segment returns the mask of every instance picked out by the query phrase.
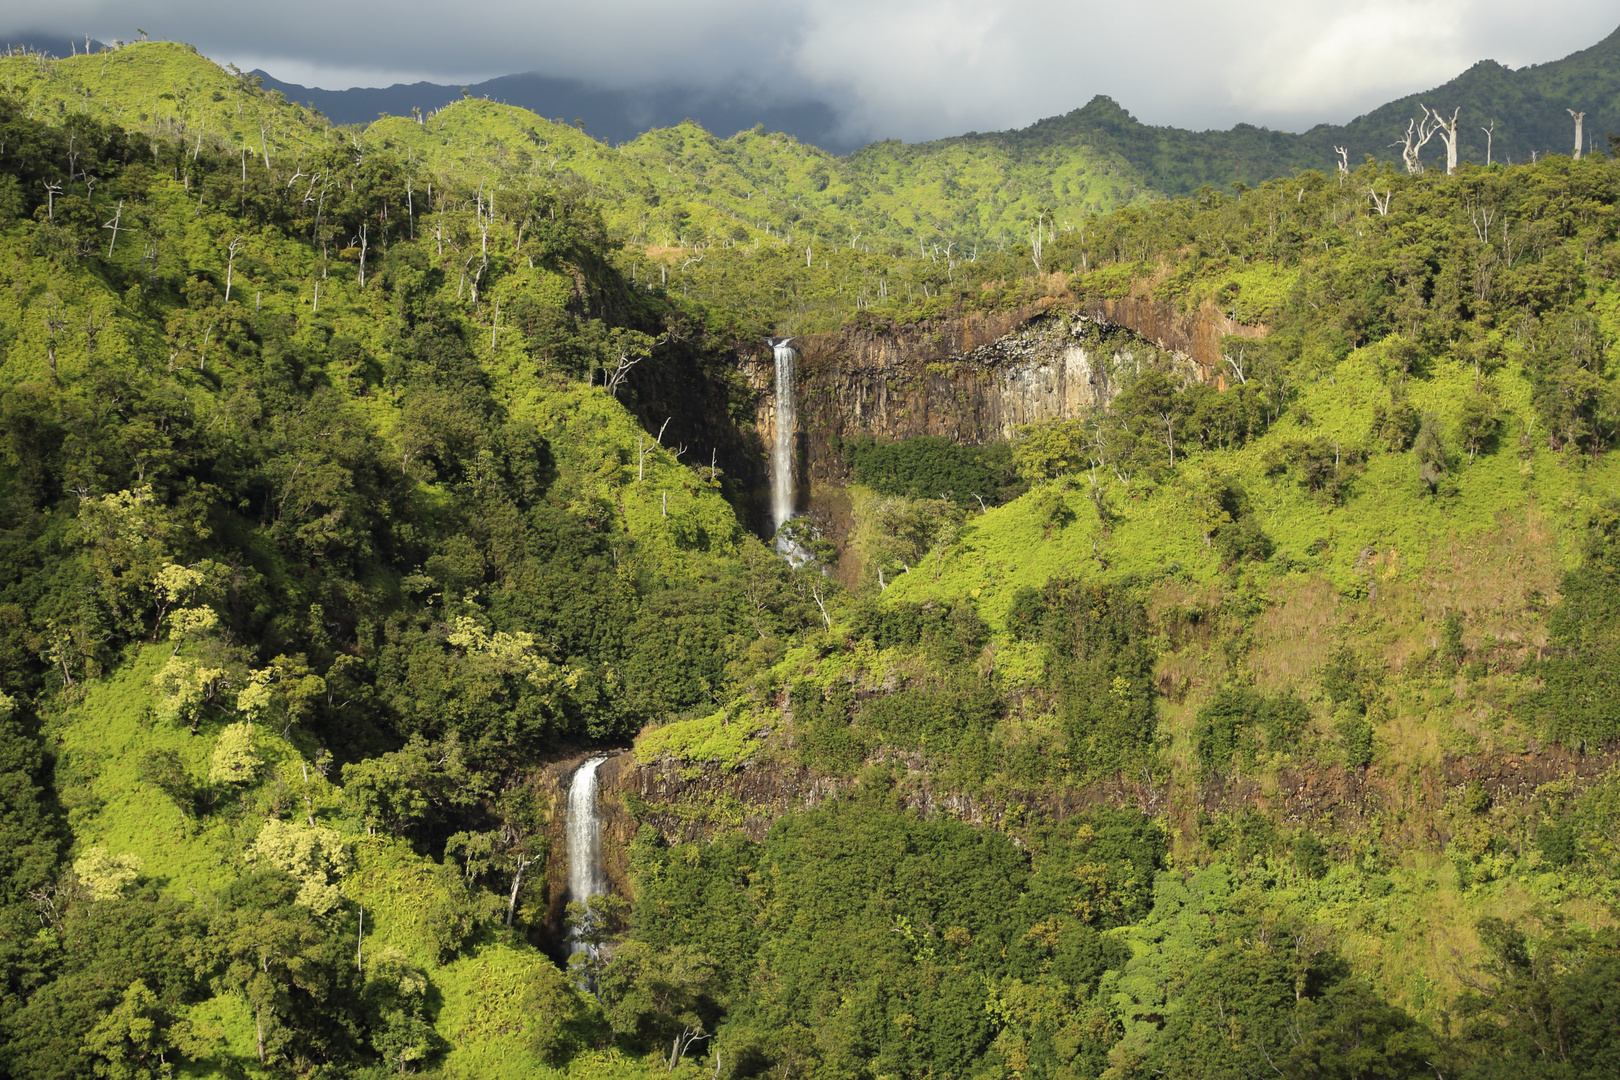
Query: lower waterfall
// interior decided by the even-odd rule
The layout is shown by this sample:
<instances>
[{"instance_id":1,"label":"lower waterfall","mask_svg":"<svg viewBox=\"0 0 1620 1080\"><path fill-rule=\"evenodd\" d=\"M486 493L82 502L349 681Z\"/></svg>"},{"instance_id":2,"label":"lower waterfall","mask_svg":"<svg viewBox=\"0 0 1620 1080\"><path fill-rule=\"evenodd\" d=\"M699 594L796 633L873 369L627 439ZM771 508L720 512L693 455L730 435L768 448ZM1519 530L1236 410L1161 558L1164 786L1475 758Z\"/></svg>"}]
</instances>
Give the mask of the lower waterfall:
<instances>
[{"instance_id":1,"label":"lower waterfall","mask_svg":"<svg viewBox=\"0 0 1620 1080\"><path fill-rule=\"evenodd\" d=\"M568 890L567 901L584 903L590 896L608 893L608 885L601 852L601 821L597 811L597 772L600 765L607 760L605 756L596 756L586 760L573 775L568 789L565 826L568 873ZM570 951L577 951L577 934L570 934L570 942L576 946Z\"/></svg>"},{"instance_id":2,"label":"lower waterfall","mask_svg":"<svg viewBox=\"0 0 1620 1080\"><path fill-rule=\"evenodd\" d=\"M790 347L791 338L767 338L773 350L775 365L775 428L771 467L772 498L771 503L773 530L777 530L794 516L795 502L794 468L795 382L796 351Z\"/></svg>"}]
</instances>

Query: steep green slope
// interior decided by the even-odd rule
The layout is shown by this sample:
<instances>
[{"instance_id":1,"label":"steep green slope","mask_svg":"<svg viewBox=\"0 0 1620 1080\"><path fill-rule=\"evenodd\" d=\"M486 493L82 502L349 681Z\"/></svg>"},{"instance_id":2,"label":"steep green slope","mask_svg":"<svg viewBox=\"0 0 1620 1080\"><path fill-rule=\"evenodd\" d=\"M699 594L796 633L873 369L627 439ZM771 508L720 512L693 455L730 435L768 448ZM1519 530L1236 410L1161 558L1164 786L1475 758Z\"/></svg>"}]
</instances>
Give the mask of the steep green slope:
<instances>
[{"instance_id":1,"label":"steep green slope","mask_svg":"<svg viewBox=\"0 0 1620 1080\"><path fill-rule=\"evenodd\" d=\"M894 491L854 493L858 597L723 715L664 726L637 739L642 761L698 771L741 802L727 804L699 785L630 806L646 822L747 820L752 775L806 771L857 791L836 814L778 825L758 847L704 855L700 844L644 852L638 884L657 906L632 937L670 949L694 916L667 882L684 860L704 897L739 896L765 911L796 865L838 848L832 836L787 855L802 829L871 830L873 848L902 843L898 807L939 808L1028 843L1034 867L1016 890L1028 902L1042 873L1061 875L1062 900L986 922L951 913L949 890L924 888L932 908L886 880L821 900L855 924L887 923L901 954L839 980L787 960L884 945L816 924L697 932L724 978L769 977L736 993L726 1031L760 1047L764 1022L839 1035L783 1054L831 1072L851 1069L845 1047L865 1045L863 1061L904 1072L912 1038L961 1070L1072 1069L1076 1075L1215 1075L1244 1066L1303 1076L1356 1048L1393 1063L1418 1046L1431 1068L1485 1077L1513 1044L1534 1076L1601 1070L1608 1022L1582 1028L1566 1052L1530 1052L1539 1025L1507 1014L1534 995L1601 995L1616 971L1614 840L1620 703L1612 678L1620 474L1607 450L1620 435L1620 401L1609 358L1620 329L1613 161L1555 159L1537 166L1410 178L1367 170L1342 185L1319 177L1116 215L1095 224L1091 269L1069 276L1075 298L1112 295L1133 276L1137 295L1195 309L1212 301L1271 327L1267 340L1231 339L1225 391L1190 379L1186 366L1139 339L1111 375L1122 389L1107 410L1024 429L1010 448L1031 491L987 512ZM1168 837L1102 840L1131 821L1078 811L1089 799L1151 811ZM992 1027L977 1030L944 989L971 971L983 978ZM1485 207L1541 243L1484 239L1471 222ZM1532 948L1554 963L1590 956L1568 983L1510 958ZM770 886L726 884L731 865L782 866ZM774 721L782 727L769 745L723 736ZM1357 196L1372 182L1393 193L1384 215ZM1054 244L1053 263L1078 261L1080 239ZM949 489L945 474L908 481L926 492Z\"/></svg>"},{"instance_id":2,"label":"steep green slope","mask_svg":"<svg viewBox=\"0 0 1620 1080\"><path fill-rule=\"evenodd\" d=\"M279 157L286 149L297 153L336 142L339 137L332 127L299 105L292 105L219 67L185 44L145 41L102 53L52 60L23 55L0 58L0 75L9 97L17 101L31 117L58 122L69 114L95 117L153 137L217 145L235 154L246 148L249 155Z\"/></svg>"},{"instance_id":3,"label":"steep green slope","mask_svg":"<svg viewBox=\"0 0 1620 1080\"><path fill-rule=\"evenodd\" d=\"M554 189L526 188L518 221L490 221L477 192L457 190L438 212L397 215L428 178L386 152L244 161L214 145L133 135L79 114L49 127L0 102L0 547L0 713L7 810L8 846L0 1058L8 1076L164 1071L179 1061L196 1076L442 1068L450 1075L531 1074L562 1054L599 1045L599 1018L535 942L548 942L544 864L555 807L528 783L533 770L564 747L626 739L649 720L700 710L772 658L753 643L813 617L789 570L746 533L722 494L729 468L688 469L631 414L693 380L723 420L734 384L704 368L716 349L697 314L619 280L597 211ZM330 181L313 201L290 178L312 166ZM471 235L489 259L466 263Z\"/></svg>"}]
</instances>

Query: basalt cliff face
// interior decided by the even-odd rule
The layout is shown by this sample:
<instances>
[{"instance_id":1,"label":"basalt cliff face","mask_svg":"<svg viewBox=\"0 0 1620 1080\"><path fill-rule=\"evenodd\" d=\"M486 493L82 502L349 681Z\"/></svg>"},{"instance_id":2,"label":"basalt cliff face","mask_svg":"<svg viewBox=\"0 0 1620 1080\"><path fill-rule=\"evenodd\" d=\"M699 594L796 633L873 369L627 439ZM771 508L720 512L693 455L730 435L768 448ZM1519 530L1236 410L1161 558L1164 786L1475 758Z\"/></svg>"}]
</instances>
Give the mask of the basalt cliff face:
<instances>
[{"instance_id":1,"label":"basalt cliff face","mask_svg":"<svg viewBox=\"0 0 1620 1080\"><path fill-rule=\"evenodd\" d=\"M1082 301L1050 299L1013 311L968 314L900 328L853 327L797 339L797 476L799 484L845 480L847 468L839 451L841 441L864 434L886 440L933 434L974 445L1005 438L1021 423L1081 416L1095 404L1107 404L1118 390L1122 378L1138 365L1165 357L1199 382L1222 383L1219 341L1226 335L1261 337L1265 328L1238 324L1214 312L1184 313L1156 301L1128 298ZM776 423L774 364L768 348L744 358L743 369L757 395L756 422L764 444L773 442Z\"/></svg>"},{"instance_id":2,"label":"basalt cliff face","mask_svg":"<svg viewBox=\"0 0 1620 1080\"><path fill-rule=\"evenodd\" d=\"M1475 781L1496 805L1532 805L1543 785L1557 779L1578 793L1620 763L1620 749L1580 755L1556 746L1531 746L1524 750L1463 757L1445 755L1398 773L1327 765L1282 769L1268 782L1234 773L1212 775L1196 785L1179 786L1149 777L1122 777L1081 788L1055 788L993 797L954 790L936 782L924 755L887 752L871 760L894 771L897 803L924 816L947 816L978 826L1010 829L1031 821L1061 821L1094 806L1136 807L1149 814L1167 814L1177 829L1193 830L1196 815L1259 811L1290 827L1330 823L1391 841L1403 849L1441 851L1450 840L1448 819L1440 812L1450 794ZM790 730L761 731L766 750L736 771L668 759L643 763L634 753L612 750L598 772L603 865L612 892L632 895L628 850L639 829L649 827L669 842L709 839L724 833L740 833L759 842L781 815L817 808L846 794L856 785L852 778L820 775L797 762ZM553 763L535 780L557 808L548 831L553 850L546 869L549 937L561 943L568 867L562 844L564 822L561 810L569 777L589 753L580 750Z\"/></svg>"}]
</instances>

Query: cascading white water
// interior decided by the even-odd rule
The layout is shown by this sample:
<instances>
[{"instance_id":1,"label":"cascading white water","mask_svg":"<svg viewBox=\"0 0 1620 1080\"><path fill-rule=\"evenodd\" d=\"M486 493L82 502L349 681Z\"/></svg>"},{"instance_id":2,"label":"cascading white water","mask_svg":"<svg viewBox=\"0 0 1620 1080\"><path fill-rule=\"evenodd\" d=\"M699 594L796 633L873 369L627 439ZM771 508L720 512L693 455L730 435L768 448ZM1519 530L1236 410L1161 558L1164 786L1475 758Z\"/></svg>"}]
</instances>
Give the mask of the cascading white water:
<instances>
[{"instance_id":1,"label":"cascading white water","mask_svg":"<svg viewBox=\"0 0 1620 1080\"><path fill-rule=\"evenodd\" d=\"M772 508L773 528L778 529L794 515L793 443L795 416L795 370L796 351L789 346L790 339L773 339L768 340L773 349L775 365L775 434L772 458Z\"/></svg>"},{"instance_id":2,"label":"cascading white water","mask_svg":"<svg viewBox=\"0 0 1620 1080\"><path fill-rule=\"evenodd\" d=\"M565 827L568 865L568 901L584 903L590 895L606 894L608 886L601 856L601 825L597 810L597 770L607 757L598 756L587 759L573 775L568 791Z\"/></svg>"}]
</instances>

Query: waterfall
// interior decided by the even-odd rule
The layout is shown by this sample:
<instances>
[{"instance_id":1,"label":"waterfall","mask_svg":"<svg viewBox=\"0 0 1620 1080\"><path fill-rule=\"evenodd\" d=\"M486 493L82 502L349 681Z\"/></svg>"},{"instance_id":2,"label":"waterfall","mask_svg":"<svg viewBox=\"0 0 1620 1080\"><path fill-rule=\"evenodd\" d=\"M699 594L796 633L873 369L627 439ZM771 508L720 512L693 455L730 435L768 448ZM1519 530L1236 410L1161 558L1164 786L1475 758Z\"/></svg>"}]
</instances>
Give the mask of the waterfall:
<instances>
[{"instance_id":1,"label":"waterfall","mask_svg":"<svg viewBox=\"0 0 1620 1080\"><path fill-rule=\"evenodd\" d=\"M597 811L597 770L607 757L597 756L585 761L573 775L567 794L566 827L566 848L568 864L568 901L584 903L590 895L607 894L608 886L601 856L601 823Z\"/></svg>"},{"instance_id":2,"label":"waterfall","mask_svg":"<svg viewBox=\"0 0 1620 1080\"><path fill-rule=\"evenodd\" d=\"M775 365L775 433L771 468L773 529L778 529L794 515L793 441L795 418L795 350L790 347L791 338L767 338L773 350Z\"/></svg>"}]
</instances>

